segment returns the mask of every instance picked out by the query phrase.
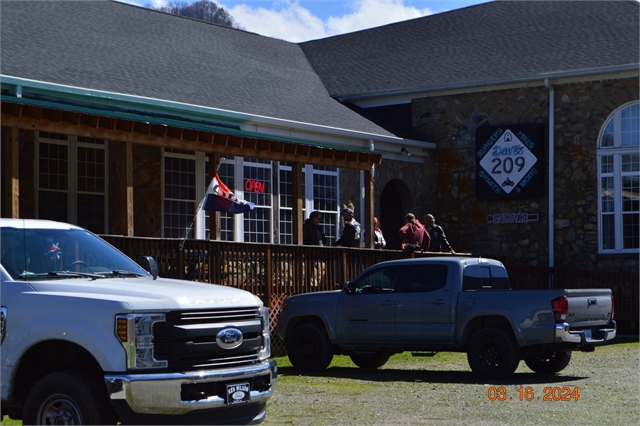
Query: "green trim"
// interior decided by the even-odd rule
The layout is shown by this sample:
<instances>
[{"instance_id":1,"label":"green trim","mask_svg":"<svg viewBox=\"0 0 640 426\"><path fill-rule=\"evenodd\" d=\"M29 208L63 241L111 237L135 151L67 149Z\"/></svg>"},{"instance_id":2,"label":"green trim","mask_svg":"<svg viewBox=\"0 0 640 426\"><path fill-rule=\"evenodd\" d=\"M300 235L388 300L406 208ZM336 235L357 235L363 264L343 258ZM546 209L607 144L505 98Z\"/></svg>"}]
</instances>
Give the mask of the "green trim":
<instances>
[{"instance_id":1,"label":"green trim","mask_svg":"<svg viewBox=\"0 0 640 426\"><path fill-rule=\"evenodd\" d=\"M188 121L163 117L159 117L155 115L144 115L124 112L112 111L62 103L24 98L18 98L14 96L2 95L1 100L6 102L22 104L88 114L155 124L231 135L256 139L261 139L317 147L325 149L332 149L351 152L357 152L377 155L381 155L380 153L364 149L351 148L296 139L269 135L261 135L251 132L243 131L238 128L197 123Z\"/></svg>"}]
</instances>

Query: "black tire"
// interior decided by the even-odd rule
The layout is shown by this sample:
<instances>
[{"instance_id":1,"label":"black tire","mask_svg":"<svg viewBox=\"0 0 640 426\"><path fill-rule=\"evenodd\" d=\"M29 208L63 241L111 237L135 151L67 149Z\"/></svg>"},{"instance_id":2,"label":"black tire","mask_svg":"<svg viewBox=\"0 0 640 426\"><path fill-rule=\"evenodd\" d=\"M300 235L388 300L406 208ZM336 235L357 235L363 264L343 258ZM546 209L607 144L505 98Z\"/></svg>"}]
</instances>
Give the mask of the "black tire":
<instances>
[{"instance_id":1,"label":"black tire","mask_svg":"<svg viewBox=\"0 0 640 426\"><path fill-rule=\"evenodd\" d=\"M354 364L363 369L370 370L374 370L384 365L390 359L390 355L382 353L370 355L353 354L349 356Z\"/></svg>"},{"instance_id":2,"label":"black tire","mask_svg":"<svg viewBox=\"0 0 640 426\"><path fill-rule=\"evenodd\" d=\"M494 328L486 328L480 330L471 337L467 350L467 356L468 362L473 372L482 378L496 380L507 378L516 370L520 359L520 348L510 332L502 329Z\"/></svg>"},{"instance_id":3,"label":"black tire","mask_svg":"<svg viewBox=\"0 0 640 426\"><path fill-rule=\"evenodd\" d=\"M65 371L48 374L36 383L28 393L23 410L23 424L35 425L54 424L81 424L85 425L116 424L116 417L105 392L100 392L99 383L91 383L78 372L72 371Z\"/></svg>"},{"instance_id":4,"label":"black tire","mask_svg":"<svg viewBox=\"0 0 640 426\"><path fill-rule=\"evenodd\" d=\"M293 367L298 370L305 371L322 371L326 369L331 362L333 357L333 347L323 326L312 324L303 324L295 328L287 335L285 340L288 357Z\"/></svg>"},{"instance_id":5,"label":"black tire","mask_svg":"<svg viewBox=\"0 0 640 426\"><path fill-rule=\"evenodd\" d=\"M525 363L530 369L539 374L548 375L552 375L566 368L571 359L571 352L542 352L540 353L532 354L524 358Z\"/></svg>"}]
</instances>

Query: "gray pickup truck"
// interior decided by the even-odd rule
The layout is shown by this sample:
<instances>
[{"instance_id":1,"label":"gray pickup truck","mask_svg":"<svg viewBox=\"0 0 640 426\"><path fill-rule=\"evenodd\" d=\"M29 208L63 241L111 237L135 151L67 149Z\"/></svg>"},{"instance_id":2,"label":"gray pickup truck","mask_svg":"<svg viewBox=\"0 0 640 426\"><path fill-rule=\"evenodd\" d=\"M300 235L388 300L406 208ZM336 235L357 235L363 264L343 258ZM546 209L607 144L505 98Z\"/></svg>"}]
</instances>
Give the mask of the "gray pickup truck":
<instances>
[{"instance_id":1,"label":"gray pickup truck","mask_svg":"<svg viewBox=\"0 0 640 426\"><path fill-rule=\"evenodd\" d=\"M397 260L374 265L346 284L342 290L308 293L289 297L283 303L278 322L278 334L285 342L289 358L294 368L303 371L318 371L326 369L335 353L349 355L357 367L375 369L385 364L392 354L409 351L416 355L428 355L437 352L466 352L469 365L474 373L485 379L505 379L515 371L521 359L537 374L554 374L568 366L572 350L593 351L595 346L614 338L616 334L613 299L610 289L562 290L511 290L506 268L497 260L473 257L448 256L443 257Z\"/></svg>"}]
</instances>

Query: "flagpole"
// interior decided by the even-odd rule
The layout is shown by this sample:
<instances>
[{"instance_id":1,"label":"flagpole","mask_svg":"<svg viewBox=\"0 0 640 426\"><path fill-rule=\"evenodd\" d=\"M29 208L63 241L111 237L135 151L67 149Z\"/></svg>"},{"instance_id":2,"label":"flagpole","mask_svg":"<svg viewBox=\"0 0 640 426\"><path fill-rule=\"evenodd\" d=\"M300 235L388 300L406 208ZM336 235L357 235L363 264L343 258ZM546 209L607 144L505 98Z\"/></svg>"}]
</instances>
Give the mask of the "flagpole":
<instances>
[{"instance_id":1,"label":"flagpole","mask_svg":"<svg viewBox=\"0 0 640 426\"><path fill-rule=\"evenodd\" d=\"M211 184L211 181L207 187L207 190L199 205L197 209L190 225L182 242L180 247L180 251L183 251L184 247L185 244L192 229L198 214L202 207L204 202L206 199L208 193L208 189ZM216 176L212 177L212 182L215 177Z\"/></svg>"}]
</instances>

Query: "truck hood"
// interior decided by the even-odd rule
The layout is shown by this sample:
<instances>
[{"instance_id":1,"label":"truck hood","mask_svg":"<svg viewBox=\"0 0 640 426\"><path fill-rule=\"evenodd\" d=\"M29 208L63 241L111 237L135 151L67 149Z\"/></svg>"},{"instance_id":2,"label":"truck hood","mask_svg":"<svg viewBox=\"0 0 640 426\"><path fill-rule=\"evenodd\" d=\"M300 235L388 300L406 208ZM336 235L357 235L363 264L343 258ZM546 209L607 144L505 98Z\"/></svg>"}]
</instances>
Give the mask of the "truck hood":
<instances>
[{"instance_id":1,"label":"truck hood","mask_svg":"<svg viewBox=\"0 0 640 426\"><path fill-rule=\"evenodd\" d=\"M48 295L60 297L81 298L118 302L134 311L141 310L171 310L224 308L262 306L261 299L246 291L219 285L177 280L159 278L154 280L150 277L127 278L88 279L83 278L29 281L30 286L40 295Z\"/></svg>"}]
</instances>

